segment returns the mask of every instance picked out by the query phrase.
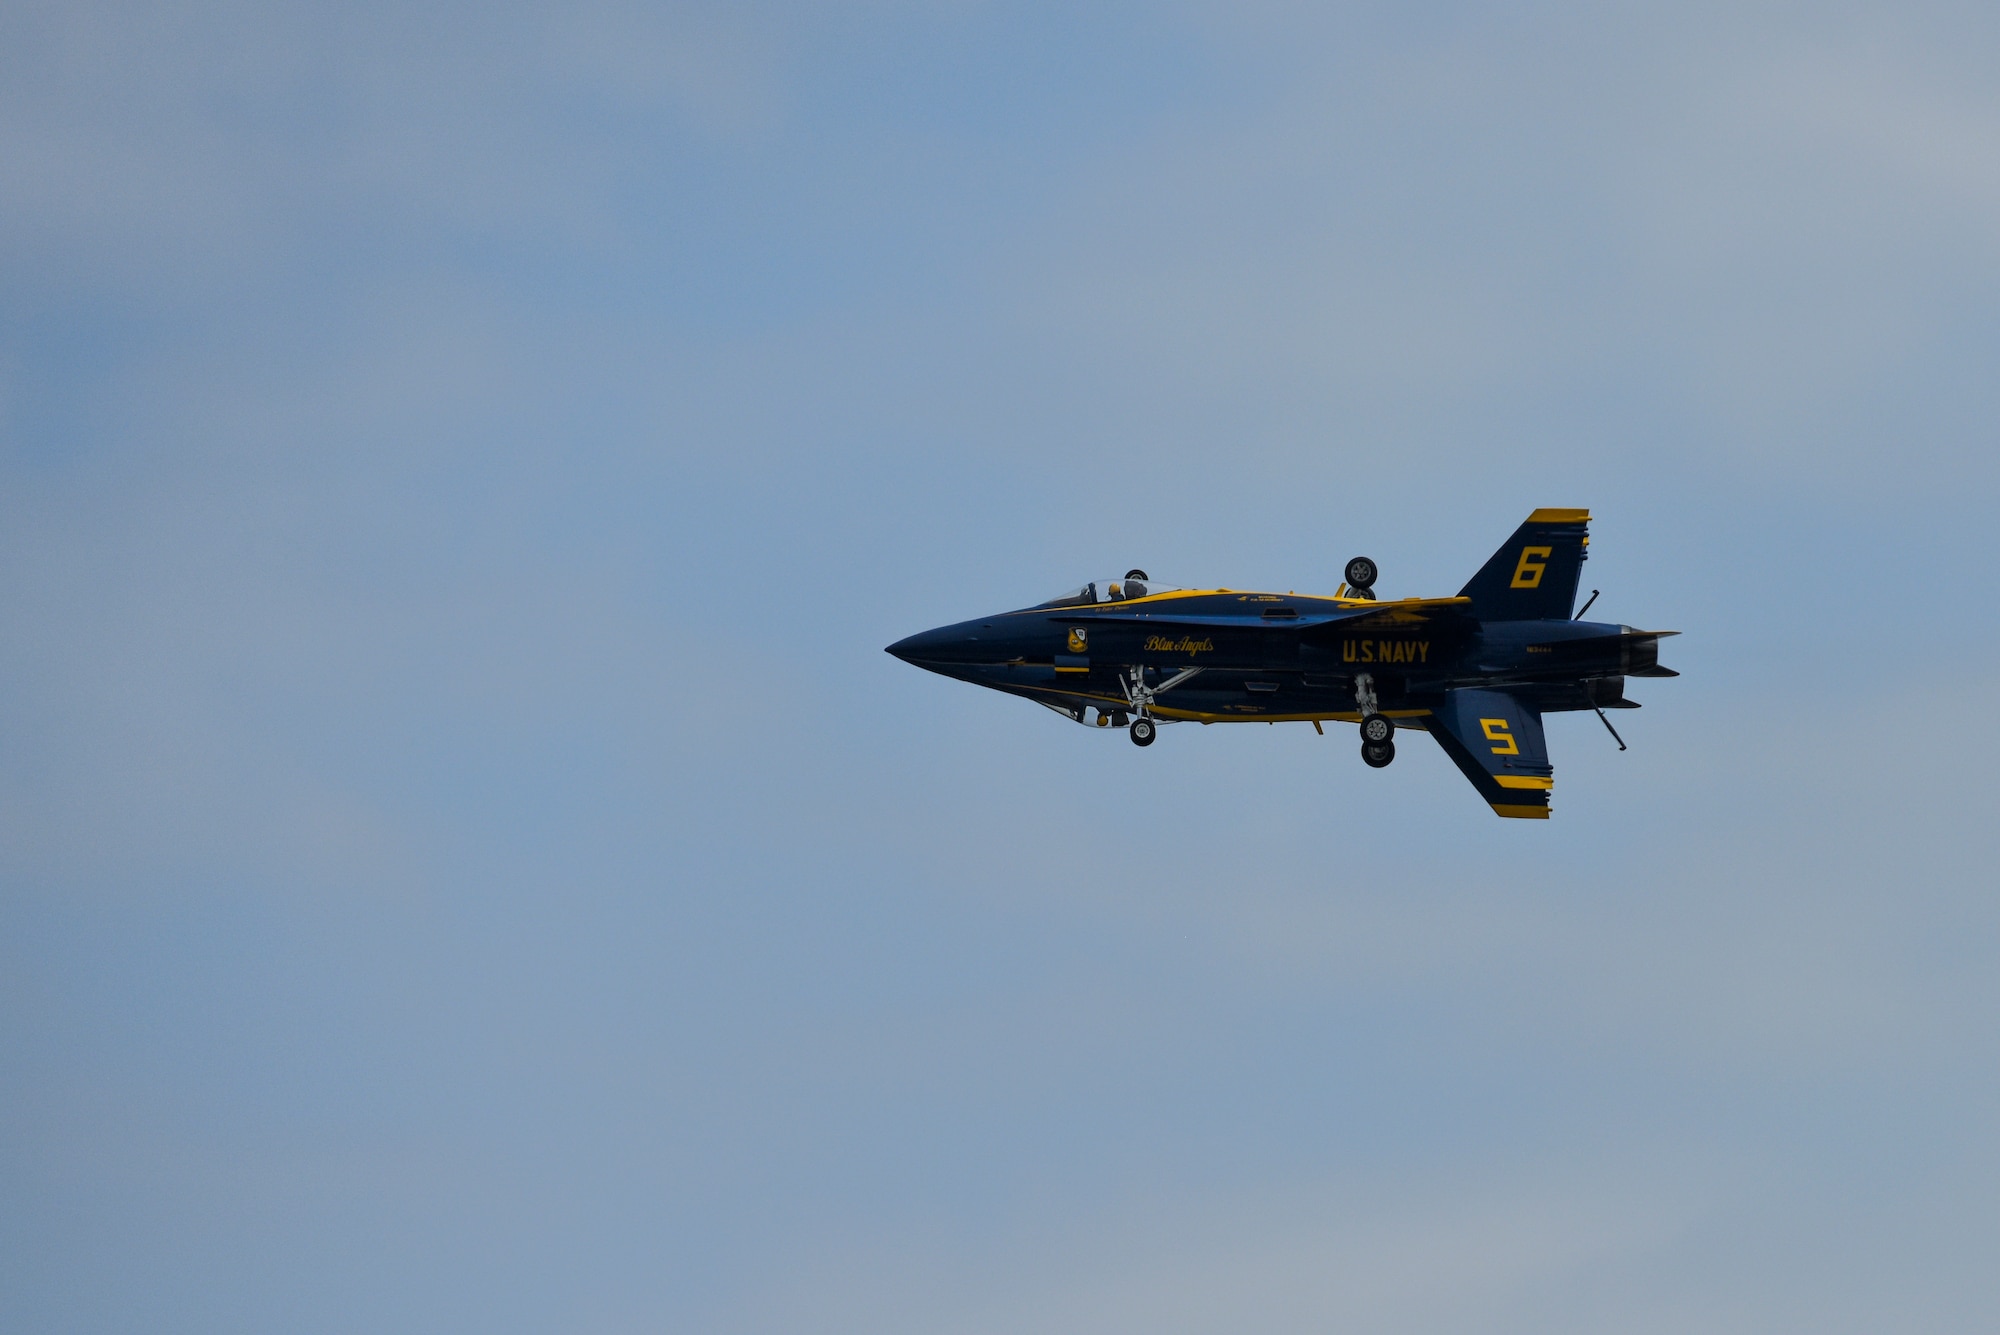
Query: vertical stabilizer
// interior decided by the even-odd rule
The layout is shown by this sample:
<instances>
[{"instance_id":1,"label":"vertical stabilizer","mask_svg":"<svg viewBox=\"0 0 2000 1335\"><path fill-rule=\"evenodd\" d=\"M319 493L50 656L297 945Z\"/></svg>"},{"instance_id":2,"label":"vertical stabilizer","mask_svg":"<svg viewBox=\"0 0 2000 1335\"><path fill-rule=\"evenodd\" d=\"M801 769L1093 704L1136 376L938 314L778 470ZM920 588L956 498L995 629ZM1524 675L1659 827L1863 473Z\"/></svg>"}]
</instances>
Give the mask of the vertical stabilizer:
<instances>
[{"instance_id":1,"label":"vertical stabilizer","mask_svg":"<svg viewBox=\"0 0 2000 1335\"><path fill-rule=\"evenodd\" d=\"M1587 557L1589 512L1583 509L1536 509L1459 593L1472 600L1471 613L1481 620L1567 619L1572 615L1582 564Z\"/></svg>"},{"instance_id":2,"label":"vertical stabilizer","mask_svg":"<svg viewBox=\"0 0 2000 1335\"><path fill-rule=\"evenodd\" d=\"M1460 689L1447 692L1443 703L1427 721L1428 729L1495 812L1504 818L1547 819L1554 774L1547 755L1541 715L1510 693L1496 690Z\"/></svg>"}]
</instances>

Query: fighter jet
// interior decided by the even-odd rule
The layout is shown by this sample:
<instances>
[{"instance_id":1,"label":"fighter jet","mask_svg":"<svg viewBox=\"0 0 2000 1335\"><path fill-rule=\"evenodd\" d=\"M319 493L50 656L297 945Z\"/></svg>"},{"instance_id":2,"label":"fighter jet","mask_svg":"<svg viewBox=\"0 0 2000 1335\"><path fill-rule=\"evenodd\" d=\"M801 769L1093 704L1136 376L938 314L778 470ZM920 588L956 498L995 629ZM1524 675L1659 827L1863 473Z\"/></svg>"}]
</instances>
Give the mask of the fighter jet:
<instances>
[{"instance_id":1,"label":"fighter jet","mask_svg":"<svg viewBox=\"0 0 2000 1335\"><path fill-rule=\"evenodd\" d=\"M1136 746L1151 746L1160 724L1247 722L1342 722L1358 724L1363 762L1376 769L1393 763L1397 730L1428 731L1500 817L1548 818L1553 781L1541 720L1550 712L1592 710L1625 749L1604 711L1640 707L1624 695L1627 677L1677 677L1658 661L1659 641L1678 633L1581 620L1597 594L1572 614L1589 541L1586 509L1536 509L1455 597L1378 600L1376 563L1362 556L1346 563L1345 581L1332 596L1171 586L1133 568L1121 579L1096 581L1034 606L943 626L896 642L886 652L935 673L1034 700L1082 725L1124 730Z\"/></svg>"}]
</instances>

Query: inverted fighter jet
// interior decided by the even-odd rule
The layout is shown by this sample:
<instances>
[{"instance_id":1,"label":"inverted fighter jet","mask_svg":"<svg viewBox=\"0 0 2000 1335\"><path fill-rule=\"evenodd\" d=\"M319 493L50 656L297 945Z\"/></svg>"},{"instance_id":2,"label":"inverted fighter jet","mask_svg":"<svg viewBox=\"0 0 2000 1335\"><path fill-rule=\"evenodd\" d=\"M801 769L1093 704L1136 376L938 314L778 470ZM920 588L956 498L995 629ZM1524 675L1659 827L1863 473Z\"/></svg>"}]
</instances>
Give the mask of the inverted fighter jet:
<instances>
[{"instance_id":1,"label":"inverted fighter jet","mask_svg":"<svg viewBox=\"0 0 2000 1335\"><path fill-rule=\"evenodd\" d=\"M1365 556L1347 562L1344 583L1332 597L1160 585L1136 568L1120 579L1097 581L1036 606L945 626L900 640L886 652L933 672L1034 700L1082 725L1124 730L1136 746L1151 746L1159 724L1249 722L1357 723L1364 763L1377 769L1393 763L1397 729L1428 731L1500 817L1548 818L1553 780L1541 721L1547 712L1593 710L1624 749L1604 710L1639 708L1623 694L1627 677L1677 677L1658 662L1659 640L1676 633L1585 621L1572 612L1588 545L1589 513L1580 509L1537 509L1454 598L1376 599L1377 566Z\"/></svg>"}]
</instances>

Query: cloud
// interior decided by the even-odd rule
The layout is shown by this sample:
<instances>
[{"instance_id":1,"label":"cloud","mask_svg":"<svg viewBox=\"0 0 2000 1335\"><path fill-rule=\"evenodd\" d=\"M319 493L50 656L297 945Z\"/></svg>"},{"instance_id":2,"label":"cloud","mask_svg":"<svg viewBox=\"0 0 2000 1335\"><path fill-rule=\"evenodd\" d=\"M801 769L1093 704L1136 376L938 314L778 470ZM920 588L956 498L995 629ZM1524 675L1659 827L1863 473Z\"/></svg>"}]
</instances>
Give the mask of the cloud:
<instances>
[{"instance_id":1,"label":"cloud","mask_svg":"<svg viewBox=\"0 0 2000 1335\"><path fill-rule=\"evenodd\" d=\"M46 291L51 282L192 301L216 285L268 282L293 265L348 267L395 236L404 245L442 236L601 245L627 242L616 201L631 189L636 156L658 143L734 141L766 134L783 116L784 29L756 11L601 5L560 15L490 8L270 9L216 4L167 11L118 5L16 7L9 21L6 91L0 95L1 243L36 265L15 284Z\"/></svg>"},{"instance_id":2,"label":"cloud","mask_svg":"<svg viewBox=\"0 0 2000 1335\"><path fill-rule=\"evenodd\" d=\"M1531 1179L1412 1181L1392 1191L1379 1178L1302 1181L1262 1198L1157 1199L1131 1217L1070 1220L1047 1234L996 1248L980 1270L956 1270L920 1241L880 1256L849 1252L757 1312L759 1323L789 1324L807 1317L826 1330L945 1330L965 1333L1006 1330L1212 1332L1254 1327L1269 1331L1514 1329L1552 1320L1544 1329L1585 1329L1610 1313L1549 1313L1545 1297L1659 1256L1716 1202L1716 1185L1604 1176L1589 1181L1558 1170Z\"/></svg>"},{"instance_id":3,"label":"cloud","mask_svg":"<svg viewBox=\"0 0 2000 1335\"><path fill-rule=\"evenodd\" d=\"M1759 11L1674 23L1658 12L1578 24L1545 12L1508 25L1358 47L1346 22L1287 21L1292 57L1315 68L1205 118L1175 122L1038 211L1018 310L1103 397L1139 403L1152 450L1192 461L1228 417L1260 467L1333 480L1391 444L1410 465L1479 476L1508 468L1591 469L1600 461L1670 454L1706 476L1759 487L1806 484L1858 495L1910 470L1991 487L1983 427L1943 406L1974 389L1956 345L1984 343L1975 296L1993 287L1986 124L1995 110L1980 84L1938 42L1860 24L1798 25ZM1904 385L1936 376L1935 392L1918 399Z\"/></svg>"}]
</instances>

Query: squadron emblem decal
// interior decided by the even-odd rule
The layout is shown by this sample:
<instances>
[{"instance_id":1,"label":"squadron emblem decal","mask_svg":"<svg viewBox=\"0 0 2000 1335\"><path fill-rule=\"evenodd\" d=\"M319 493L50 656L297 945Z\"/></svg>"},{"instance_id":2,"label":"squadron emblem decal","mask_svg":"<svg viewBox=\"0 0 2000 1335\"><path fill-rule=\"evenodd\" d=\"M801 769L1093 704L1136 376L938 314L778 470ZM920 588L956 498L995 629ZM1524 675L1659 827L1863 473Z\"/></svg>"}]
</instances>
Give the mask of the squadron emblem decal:
<instances>
[{"instance_id":1,"label":"squadron emblem decal","mask_svg":"<svg viewBox=\"0 0 2000 1335\"><path fill-rule=\"evenodd\" d=\"M1069 653L1080 654L1087 652L1087 639L1085 627L1071 627L1068 633L1067 644Z\"/></svg>"}]
</instances>

